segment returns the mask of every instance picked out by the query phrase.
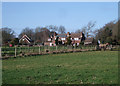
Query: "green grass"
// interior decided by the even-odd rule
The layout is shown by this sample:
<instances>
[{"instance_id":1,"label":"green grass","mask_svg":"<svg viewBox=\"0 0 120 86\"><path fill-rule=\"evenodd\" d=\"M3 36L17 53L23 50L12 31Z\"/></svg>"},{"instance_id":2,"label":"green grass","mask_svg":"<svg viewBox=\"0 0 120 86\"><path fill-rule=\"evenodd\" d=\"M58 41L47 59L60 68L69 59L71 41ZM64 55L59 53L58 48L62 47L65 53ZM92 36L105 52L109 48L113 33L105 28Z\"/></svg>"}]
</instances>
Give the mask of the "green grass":
<instances>
[{"instance_id":1,"label":"green grass","mask_svg":"<svg viewBox=\"0 0 120 86\"><path fill-rule=\"evenodd\" d=\"M118 52L116 51L94 51L90 52L82 52L76 53L58 54L45 55L39 56L35 56L19 58L13 58L6 60L4 60L2 61L3 65L2 64L3 68L3 84L117 84L118 76Z\"/></svg>"}]
</instances>

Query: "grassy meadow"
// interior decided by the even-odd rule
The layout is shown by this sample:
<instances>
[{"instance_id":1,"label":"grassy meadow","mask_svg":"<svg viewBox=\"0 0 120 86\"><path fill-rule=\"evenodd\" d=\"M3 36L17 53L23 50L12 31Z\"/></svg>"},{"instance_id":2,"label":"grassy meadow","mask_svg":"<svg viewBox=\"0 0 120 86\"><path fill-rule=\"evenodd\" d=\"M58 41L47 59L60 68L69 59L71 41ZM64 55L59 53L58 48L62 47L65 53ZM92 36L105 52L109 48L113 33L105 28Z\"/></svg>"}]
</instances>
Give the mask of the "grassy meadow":
<instances>
[{"instance_id":1,"label":"grassy meadow","mask_svg":"<svg viewBox=\"0 0 120 86\"><path fill-rule=\"evenodd\" d=\"M12 58L7 60L3 60L2 63L3 68L2 70L3 84L117 84L118 76L118 52L116 51L91 51L89 52L80 52L74 53L58 54L54 54L37 56L33 56L17 58Z\"/></svg>"}]
</instances>

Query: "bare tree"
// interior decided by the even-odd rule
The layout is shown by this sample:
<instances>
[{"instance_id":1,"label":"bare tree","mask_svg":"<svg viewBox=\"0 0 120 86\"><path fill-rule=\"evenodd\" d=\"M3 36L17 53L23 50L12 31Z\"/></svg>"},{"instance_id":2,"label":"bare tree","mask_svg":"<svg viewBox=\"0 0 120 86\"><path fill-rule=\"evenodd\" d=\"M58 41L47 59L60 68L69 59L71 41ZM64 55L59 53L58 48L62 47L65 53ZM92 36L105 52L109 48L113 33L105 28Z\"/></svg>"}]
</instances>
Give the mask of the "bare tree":
<instances>
[{"instance_id":1,"label":"bare tree","mask_svg":"<svg viewBox=\"0 0 120 86\"><path fill-rule=\"evenodd\" d=\"M58 30L58 27L53 25L50 25L45 28L47 28L52 32L53 31L54 32Z\"/></svg>"},{"instance_id":2,"label":"bare tree","mask_svg":"<svg viewBox=\"0 0 120 86\"><path fill-rule=\"evenodd\" d=\"M74 32L77 33L81 33L81 31L82 30L78 29Z\"/></svg>"},{"instance_id":3,"label":"bare tree","mask_svg":"<svg viewBox=\"0 0 120 86\"><path fill-rule=\"evenodd\" d=\"M40 43L41 41L41 43L47 41L47 39L50 35L50 33L49 29L48 29L45 27L37 27L35 30L35 39L36 43Z\"/></svg>"},{"instance_id":4,"label":"bare tree","mask_svg":"<svg viewBox=\"0 0 120 86\"><path fill-rule=\"evenodd\" d=\"M60 26L58 30L58 33L62 34L65 33L66 30L64 26Z\"/></svg>"},{"instance_id":5,"label":"bare tree","mask_svg":"<svg viewBox=\"0 0 120 86\"><path fill-rule=\"evenodd\" d=\"M26 27L26 28L22 30L23 31L19 34L19 38L21 38L24 34L25 36L25 34L33 40L35 39L34 36L34 30L29 28L30 27Z\"/></svg>"},{"instance_id":6,"label":"bare tree","mask_svg":"<svg viewBox=\"0 0 120 86\"><path fill-rule=\"evenodd\" d=\"M87 30L85 26L81 28L81 33L82 31L85 35L86 37L87 35Z\"/></svg>"},{"instance_id":7,"label":"bare tree","mask_svg":"<svg viewBox=\"0 0 120 86\"><path fill-rule=\"evenodd\" d=\"M92 30L95 25L96 22L94 22L90 21L89 23L88 21L88 24L82 28L82 32L84 33L86 37L88 37L92 35L91 33L94 31Z\"/></svg>"}]
</instances>

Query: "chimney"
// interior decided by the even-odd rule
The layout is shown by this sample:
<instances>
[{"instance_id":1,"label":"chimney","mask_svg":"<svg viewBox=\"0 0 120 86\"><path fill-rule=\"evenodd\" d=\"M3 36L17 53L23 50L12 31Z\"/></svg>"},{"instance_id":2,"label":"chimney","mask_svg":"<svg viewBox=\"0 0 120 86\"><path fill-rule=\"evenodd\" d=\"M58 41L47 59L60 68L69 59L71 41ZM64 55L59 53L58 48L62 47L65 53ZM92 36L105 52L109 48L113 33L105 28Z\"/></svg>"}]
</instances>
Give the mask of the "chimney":
<instances>
[{"instance_id":1,"label":"chimney","mask_svg":"<svg viewBox=\"0 0 120 86\"><path fill-rule=\"evenodd\" d=\"M83 37L83 32L80 33L81 37Z\"/></svg>"},{"instance_id":2,"label":"chimney","mask_svg":"<svg viewBox=\"0 0 120 86\"><path fill-rule=\"evenodd\" d=\"M68 33L67 31L67 37L71 36L70 35L69 31Z\"/></svg>"},{"instance_id":3,"label":"chimney","mask_svg":"<svg viewBox=\"0 0 120 86\"><path fill-rule=\"evenodd\" d=\"M56 34L58 33L54 32L54 36L58 35Z\"/></svg>"},{"instance_id":4,"label":"chimney","mask_svg":"<svg viewBox=\"0 0 120 86\"><path fill-rule=\"evenodd\" d=\"M67 35L70 35L69 31L68 33L67 31Z\"/></svg>"}]
</instances>

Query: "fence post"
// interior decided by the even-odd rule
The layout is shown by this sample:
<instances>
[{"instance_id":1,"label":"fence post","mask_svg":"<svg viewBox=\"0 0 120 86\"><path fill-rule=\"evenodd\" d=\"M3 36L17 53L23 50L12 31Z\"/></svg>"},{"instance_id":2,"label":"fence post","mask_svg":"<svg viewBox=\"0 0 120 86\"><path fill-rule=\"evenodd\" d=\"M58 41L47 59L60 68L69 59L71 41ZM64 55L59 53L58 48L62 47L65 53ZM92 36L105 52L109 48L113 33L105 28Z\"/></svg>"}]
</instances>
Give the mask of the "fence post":
<instances>
[{"instance_id":1,"label":"fence post","mask_svg":"<svg viewBox=\"0 0 120 86\"><path fill-rule=\"evenodd\" d=\"M74 46L74 52L75 50L75 44Z\"/></svg>"},{"instance_id":2,"label":"fence post","mask_svg":"<svg viewBox=\"0 0 120 86\"><path fill-rule=\"evenodd\" d=\"M28 47L28 54L30 52L29 48L29 44Z\"/></svg>"},{"instance_id":3,"label":"fence post","mask_svg":"<svg viewBox=\"0 0 120 86\"><path fill-rule=\"evenodd\" d=\"M57 50L57 44L56 46L56 52Z\"/></svg>"},{"instance_id":4,"label":"fence post","mask_svg":"<svg viewBox=\"0 0 120 86\"><path fill-rule=\"evenodd\" d=\"M2 58L2 54L1 47L0 48L0 58Z\"/></svg>"},{"instance_id":5,"label":"fence post","mask_svg":"<svg viewBox=\"0 0 120 86\"><path fill-rule=\"evenodd\" d=\"M51 51L50 48L50 46L48 46L49 53Z\"/></svg>"},{"instance_id":6,"label":"fence post","mask_svg":"<svg viewBox=\"0 0 120 86\"><path fill-rule=\"evenodd\" d=\"M15 48L15 56L16 58L16 53L17 49L16 51L16 45Z\"/></svg>"},{"instance_id":7,"label":"fence post","mask_svg":"<svg viewBox=\"0 0 120 86\"><path fill-rule=\"evenodd\" d=\"M39 46L39 55L40 53L40 44Z\"/></svg>"}]
</instances>

